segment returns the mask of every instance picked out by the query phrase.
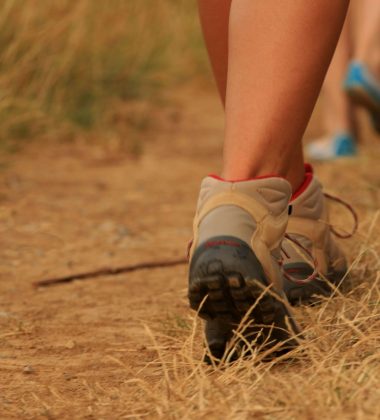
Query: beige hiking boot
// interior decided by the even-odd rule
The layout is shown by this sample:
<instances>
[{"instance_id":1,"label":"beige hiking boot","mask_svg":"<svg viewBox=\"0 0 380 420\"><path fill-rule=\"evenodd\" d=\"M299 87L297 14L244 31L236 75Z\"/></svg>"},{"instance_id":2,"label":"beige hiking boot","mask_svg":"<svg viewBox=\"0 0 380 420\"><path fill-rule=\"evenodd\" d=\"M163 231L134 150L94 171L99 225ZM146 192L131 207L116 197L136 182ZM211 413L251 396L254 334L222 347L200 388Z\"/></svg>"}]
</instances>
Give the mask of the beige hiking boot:
<instances>
[{"instance_id":1,"label":"beige hiking boot","mask_svg":"<svg viewBox=\"0 0 380 420\"><path fill-rule=\"evenodd\" d=\"M328 282L338 285L347 271L347 266L345 257L333 238L333 231L329 221L329 212L322 186L315 176L310 165L305 165L306 173L304 184L292 198L291 203L291 212L286 233L301 244L313 257L314 263L306 260L303 252L290 241L284 239L283 246L285 255L284 262L284 290L291 303L310 300L313 295L328 295L332 290ZM311 274L314 269L312 265L316 265L319 274L314 279L307 283L298 279L303 279Z\"/></svg>"},{"instance_id":2,"label":"beige hiking boot","mask_svg":"<svg viewBox=\"0 0 380 420\"><path fill-rule=\"evenodd\" d=\"M252 326L249 330L249 339L258 343L269 342L273 345L279 342L284 343L281 350L286 351L297 343L290 336L300 331L292 318L283 288L282 275L279 264L281 244L288 220L288 205L291 194L291 186L286 180L276 177L271 177L238 182L229 182L211 176L203 179L194 224L194 235L190 255L189 286L189 298L191 307L199 312L200 316L206 320L206 336L212 355L220 359L224 354L227 342L248 310Z\"/></svg>"}]
</instances>

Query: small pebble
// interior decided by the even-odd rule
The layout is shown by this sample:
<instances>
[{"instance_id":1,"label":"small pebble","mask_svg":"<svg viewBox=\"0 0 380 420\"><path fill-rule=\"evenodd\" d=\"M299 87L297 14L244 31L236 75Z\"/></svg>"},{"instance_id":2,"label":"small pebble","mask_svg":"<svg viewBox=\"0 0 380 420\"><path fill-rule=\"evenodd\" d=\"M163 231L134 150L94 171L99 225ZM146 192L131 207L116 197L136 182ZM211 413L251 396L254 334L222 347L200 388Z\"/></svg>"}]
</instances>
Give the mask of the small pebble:
<instances>
[{"instance_id":1,"label":"small pebble","mask_svg":"<svg viewBox=\"0 0 380 420\"><path fill-rule=\"evenodd\" d=\"M31 374L35 373L35 371L33 367L29 365L25 365L27 366L24 366L23 371L24 374Z\"/></svg>"},{"instance_id":2,"label":"small pebble","mask_svg":"<svg viewBox=\"0 0 380 420\"><path fill-rule=\"evenodd\" d=\"M65 380L68 381L72 380L77 378L78 377L73 374L69 373L65 372L67 373L63 373L65 374L63 375Z\"/></svg>"},{"instance_id":3,"label":"small pebble","mask_svg":"<svg viewBox=\"0 0 380 420\"><path fill-rule=\"evenodd\" d=\"M66 348L69 349L73 349L75 346L75 342L73 340L69 340L65 345Z\"/></svg>"}]
</instances>

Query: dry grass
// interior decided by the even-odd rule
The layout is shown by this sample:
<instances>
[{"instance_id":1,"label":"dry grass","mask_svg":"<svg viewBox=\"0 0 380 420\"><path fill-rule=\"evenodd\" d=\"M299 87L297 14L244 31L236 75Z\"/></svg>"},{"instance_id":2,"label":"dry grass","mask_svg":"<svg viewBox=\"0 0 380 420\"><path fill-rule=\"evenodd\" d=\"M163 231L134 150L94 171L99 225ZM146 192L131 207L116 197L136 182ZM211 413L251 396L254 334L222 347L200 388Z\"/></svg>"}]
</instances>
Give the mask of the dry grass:
<instances>
[{"instance_id":1,"label":"dry grass","mask_svg":"<svg viewBox=\"0 0 380 420\"><path fill-rule=\"evenodd\" d=\"M361 253L351 268L352 277L356 279L353 289L344 295L338 292L336 297L322 300L317 307L300 307L296 312L304 328L305 342L289 355L269 362L263 362L261 353L253 351L253 355L246 360L240 359L231 365L205 367L200 360L200 347L201 335L199 326L194 319L181 328L171 326L178 333L174 336L156 335L148 331L157 359L146 366L155 370L158 381L144 380L144 368L136 378L130 380L136 387L130 398L130 404L127 410L132 417L141 418L148 416L164 418L218 418L241 419L257 418L274 419L379 419L380 375L380 297L379 256L371 245L366 250L367 256ZM187 330L190 325L192 330L190 335Z\"/></svg>"},{"instance_id":2,"label":"dry grass","mask_svg":"<svg viewBox=\"0 0 380 420\"><path fill-rule=\"evenodd\" d=\"M81 129L95 131L99 137L113 131L119 108L126 102L149 99L151 104L160 92L180 81L200 73L205 69L204 52L201 43L195 7L192 2L163 0L159 2L152 0L137 1L129 0L113 0L109 2L57 0L47 2L43 0L5 0L0 15L0 144L14 140L29 140L38 135L59 138L71 137ZM127 113L123 118L123 124L130 124L138 129L144 128L144 115L131 116Z\"/></svg>"}]
</instances>

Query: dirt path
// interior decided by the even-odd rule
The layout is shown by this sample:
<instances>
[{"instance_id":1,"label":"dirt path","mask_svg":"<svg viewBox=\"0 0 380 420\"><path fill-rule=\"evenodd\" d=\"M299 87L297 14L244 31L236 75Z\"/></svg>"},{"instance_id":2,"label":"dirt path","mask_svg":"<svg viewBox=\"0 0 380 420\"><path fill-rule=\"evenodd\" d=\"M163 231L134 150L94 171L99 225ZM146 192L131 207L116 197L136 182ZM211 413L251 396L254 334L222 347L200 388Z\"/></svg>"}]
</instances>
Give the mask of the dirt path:
<instances>
[{"instance_id":1,"label":"dirt path","mask_svg":"<svg viewBox=\"0 0 380 420\"><path fill-rule=\"evenodd\" d=\"M215 99L206 97L201 106L194 96L182 106L180 121L147 135L155 140L149 143L143 156L137 160L115 152L106 152L100 147L88 148L84 145L33 145L14 157L7 168L2 170L0 187L0 418L111 418L159 416L161 411L143 410L142 391L137 389L135 381L160 382L164 372L154 362L157 358L157 349L144 326L147 325L167 358L177 352L190 333L193 315L189 312L186 297L186 267L148 270L36 290L30 286L34 280L102 267L166 258L176 258L185 255L187 241L191 236L191 224L199 182L208 171L218 169L222 123L219 106ZM368 168L376 162L372 149L357 161L317 167L323 179L333 184L333 189L351 199L361 215L361 238L365 238L379 205L380 172ZM352 261L362 245L352 240L347 246ZM177 417L175 412L161 410L162 417ZM201 358L201 345L195 347L195 358ZM213 411L205 410L202 415L212 415Z\"/></svg>"}]
</instances>

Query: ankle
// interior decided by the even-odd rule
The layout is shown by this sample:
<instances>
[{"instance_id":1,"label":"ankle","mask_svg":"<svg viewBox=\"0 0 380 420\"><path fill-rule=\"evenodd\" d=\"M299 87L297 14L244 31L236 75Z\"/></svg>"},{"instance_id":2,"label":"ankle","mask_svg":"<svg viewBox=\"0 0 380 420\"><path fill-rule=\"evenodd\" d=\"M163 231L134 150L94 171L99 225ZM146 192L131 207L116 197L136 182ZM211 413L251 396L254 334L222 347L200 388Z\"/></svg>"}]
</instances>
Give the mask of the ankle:
<instances>
[{"instance_id":1,"label":"ankle","mask_svg":"<svg viewBox=\"0 0 380 420\"><path fill-rule=\"evenodd\" d=\"M308 188L311 183L313 179L313 170L311 165L309 164L305 164L304 167L304 175L302 181L296 189L293 189L293 194L292 194L290 202L294 201L297 198Z\"/></svg>"}]
</instances>

